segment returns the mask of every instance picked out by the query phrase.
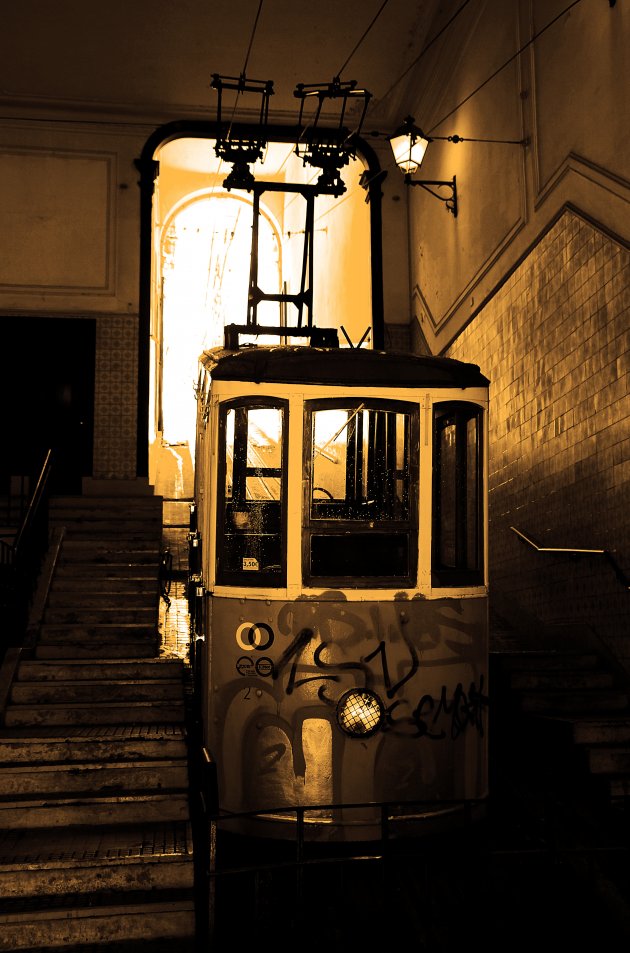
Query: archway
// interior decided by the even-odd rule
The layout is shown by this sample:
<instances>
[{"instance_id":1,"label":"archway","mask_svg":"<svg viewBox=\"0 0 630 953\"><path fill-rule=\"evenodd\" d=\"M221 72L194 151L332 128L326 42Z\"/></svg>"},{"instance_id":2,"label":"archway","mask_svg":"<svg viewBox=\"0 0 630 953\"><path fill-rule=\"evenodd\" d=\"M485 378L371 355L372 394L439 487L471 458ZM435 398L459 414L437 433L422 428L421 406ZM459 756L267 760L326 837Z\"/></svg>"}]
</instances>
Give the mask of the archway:
<instances>
[{"instance_id":1,"label":"archway","mask_svg":"<svg viewBox=\"0 0 630 953\"><path fill-rule=\"evenodd\" d=\"M223 341L217 338L221 312L225 321L241 324L245 321L251 245L251 196L243 191L227 192L224 183L228 169L216 160L211 128L187 132L179 125L169 134L167 126L147 143L141 160L143 208L142 284L139 349L138 430L138 475L143 473L143 456L150 484L155 485L155 450L166 440L192 444L195 410L194 394L200 351ZM344 327L352 341L366 340L368 346L382 347L382 297L379 165L366 145L365 154L352 160L342 174L348 190L341 198L323 195L317 199L313 240L314 276L314 316L317 327ZM273 271L273 284L264 291L296 292L303 257L299 246L304 237L304 213L300 197L283 191L282 183L310 184L319 174L295 156L295 130L278 130L263 159L252 168L257 182L274 182L274 189L265 191L260 204L259 273ZM194 222L194 208L201 209L240 209L238 231L247 238L238 239L229 218L223 225ZM286 313L278 318L279 302L262 302L258 323L282 324ZM198 240L199 254L189 255L188 269L179 268L177 244L182 253L193 234ZM169 305L177 299L178 278L189 272L181 283L192 286L171 314ZM190 423L178 428L179 406L191 409ZM172 380L167 364L181 365ZM220 276L220 292L213 286L215 277ZM192 260L202 260L196 275ZM241 290L231 289L232 276ZM273 308L277 311L265 318L264 311ZM142 435L148 433L148 440L142 447ZM247 263L241 263L246 248Z\"/></svg>"}]
</instances>

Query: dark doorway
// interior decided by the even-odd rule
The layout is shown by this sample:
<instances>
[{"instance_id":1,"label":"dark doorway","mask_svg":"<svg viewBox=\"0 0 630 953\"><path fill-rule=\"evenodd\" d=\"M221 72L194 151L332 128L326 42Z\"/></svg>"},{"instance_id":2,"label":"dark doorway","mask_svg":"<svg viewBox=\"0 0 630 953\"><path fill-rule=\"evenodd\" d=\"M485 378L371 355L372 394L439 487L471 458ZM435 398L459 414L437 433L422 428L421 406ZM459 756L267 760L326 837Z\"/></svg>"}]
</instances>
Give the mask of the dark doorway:
<instances>
[{"instance_id":1,"label":"dark doorway","mask_svg":"<svg viewBox=\"0 0 630 953\"><path fill-rule=\"evenodd\" d=\"M59 494L82 493L82 477L92 473L96 321L91 319L7 317L0 320L0 339L3 357L0 378L0 394L4 425L5 444L0 470L3 487L8 487L12 476L37 476L49 448L53 450L52 492Z\"/></svg>"}]
</instances>

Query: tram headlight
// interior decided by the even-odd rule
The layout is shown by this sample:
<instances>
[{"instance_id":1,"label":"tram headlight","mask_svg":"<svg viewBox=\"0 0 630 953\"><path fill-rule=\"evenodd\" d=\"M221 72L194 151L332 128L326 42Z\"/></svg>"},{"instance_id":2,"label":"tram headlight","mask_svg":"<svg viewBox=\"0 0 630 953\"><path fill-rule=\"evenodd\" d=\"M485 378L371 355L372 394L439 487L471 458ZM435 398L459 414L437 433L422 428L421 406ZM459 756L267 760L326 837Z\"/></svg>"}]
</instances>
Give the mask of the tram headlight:
<instances>
[{"instance_id":1,"label":"tram headlight","mask_svg":"<svg viewBox=\"0 0 630 953\"><path fill-rule=\"evenodd\" d=\"M351 689L342 695L337 705L337 720L340 728L347 734L353 737L368 737L375 733L382 724L384 713L382 703L375 693L366 689Z\"/></svg>"}]
</instances>

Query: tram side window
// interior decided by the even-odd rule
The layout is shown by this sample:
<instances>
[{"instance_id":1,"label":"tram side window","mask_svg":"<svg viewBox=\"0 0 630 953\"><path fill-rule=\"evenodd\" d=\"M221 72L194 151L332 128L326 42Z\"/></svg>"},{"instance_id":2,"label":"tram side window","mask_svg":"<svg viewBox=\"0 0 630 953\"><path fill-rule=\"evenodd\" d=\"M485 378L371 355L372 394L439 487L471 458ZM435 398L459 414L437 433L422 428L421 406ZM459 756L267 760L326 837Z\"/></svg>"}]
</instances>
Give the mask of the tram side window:
<instances>
[{"instance_id":1,"label":"tram side window","mask_svg":"<svg viewBox=\"0 0 630 953\"><path fill-rule=\"evenodd\" d=\"M483 584L483 533L482 408L466 402L445 402L434 404L433 521L432 585L436 587Z\"/></svg>"},{"instance_id":2,"label":"tram side window","mask_svg":"<svg viewBox=\"0 0 630 953\"><path fill-rule=\"evenodd\" d=\"M307 402L307 439L309 484L303 557L304 575L307 581L342 584L348 587L413 584L417 565L417 407L406 403L394 401L343 401L324 400Z\"/></svg>"},{"instance_id":3,"label":"tram side window","mask_svg":"<svg viewBox=\"0 0 630 953\"><path fill-rule=\"evenodd\" d=\"M219 452L219 500L223 502L217 507L217 579L219 583L251 586L283 584L286 578L284 533L285 406L241 403L222 404L219 420L220 447Z\"/></svg>"}]
</instances>

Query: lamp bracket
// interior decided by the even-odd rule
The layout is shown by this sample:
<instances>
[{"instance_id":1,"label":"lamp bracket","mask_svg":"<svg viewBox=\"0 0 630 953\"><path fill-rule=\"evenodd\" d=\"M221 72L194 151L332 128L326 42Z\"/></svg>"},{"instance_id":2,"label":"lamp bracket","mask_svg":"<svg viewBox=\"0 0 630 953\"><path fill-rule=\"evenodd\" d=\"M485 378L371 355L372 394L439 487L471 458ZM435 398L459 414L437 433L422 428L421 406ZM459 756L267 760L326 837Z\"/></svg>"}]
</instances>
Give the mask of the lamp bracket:
<instances>
[{"instance_id":1,"label":"lamp bracket","mask_svg":"<svg viewBox=\"0 0 630 953\"><path fill-rule=\"evenodd\" d=\"M405 184L412 186L419 186L444 203L448 211L456 218L458 213L458 208L456 184L456 178L454 175L452 180L419 180L411 178L411 173L405 174ZM446 188L450 190L450 194L445 196L434 190L436 188Z\"/></svg>"}]
</instances>

